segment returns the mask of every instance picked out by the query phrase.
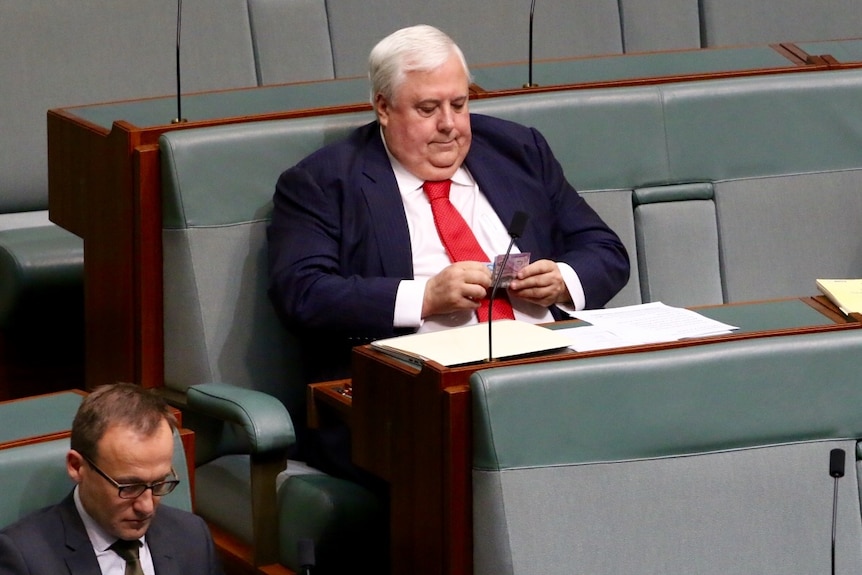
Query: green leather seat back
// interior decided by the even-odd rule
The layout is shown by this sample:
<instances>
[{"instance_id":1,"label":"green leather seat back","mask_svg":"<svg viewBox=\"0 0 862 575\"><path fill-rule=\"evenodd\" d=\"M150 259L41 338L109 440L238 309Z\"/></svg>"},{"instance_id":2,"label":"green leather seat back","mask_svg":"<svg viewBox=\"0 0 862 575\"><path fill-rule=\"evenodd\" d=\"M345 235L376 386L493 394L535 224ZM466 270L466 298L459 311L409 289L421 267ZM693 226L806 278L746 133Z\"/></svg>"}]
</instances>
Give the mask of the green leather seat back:
<instances>
[{"instance_id":1,"label":"green leather seat back","mask_svg":"<svg viewBox=\"0 0 862 575\"><path fill-rule=\"evenodd\" d=\"M0 449L0 527L10 524L37 510L59 502L74 488L74 483L68 476L65 465L66 455L69 449L69 438L64 438L3 449ZM190 488L185 456L179 436L175 434L174 468L181 482L172 493L162 498L162 503L188 511L192 510Z\"/></svg>"},{"instance_id":2,"label":"green leather seat back","mask_svg":"<svg viewBox=\"0 0 862 575\"><path fill-rule=\"evenodd\" d=\"M855 359L862 349L862 334L852 331L777 337L477 371L471 378L473 424L474 557L476 574L601 572L614 573L810 573L829 569L833 479L829 474L830 451L837 447L846 450L846 476L840 483L837 560L851 571L862 568L862 522L857 484L856 445L862 434L862 399Z\"/></svg>"},{"instance_id":3,"label":"green leather seat back","mask_svg":"<svg viewBox=\"0 0 862 575\"><path fill-rule=\"evenodd\" d=\"M700 0L700 5L703 36L703 46L714 46L765 43L794 42L858 37L862 22L862 17L855 3L844 0L778 0L774 2L762 1L755 3L744 0Z\"/></svg>"},{"instance_id":4,"label":"green leather seat back","mask_svg":"<svg viewBox=\"0 0 862 575\"><path fill-rule=\"evenodd\" d=\"M283 400L297 425L304 424L305 384L298 372L298 351L277 319L267 296L268 279L265 232L270 216L275 183L281 172L326 143L342 138L352 128L372 119L369 113L352 114L171 132L161 136L163 202L165 366L165 386L182 392L190 385L207 382L223 382L266 392Z\"/></svg>"}]
</instances>

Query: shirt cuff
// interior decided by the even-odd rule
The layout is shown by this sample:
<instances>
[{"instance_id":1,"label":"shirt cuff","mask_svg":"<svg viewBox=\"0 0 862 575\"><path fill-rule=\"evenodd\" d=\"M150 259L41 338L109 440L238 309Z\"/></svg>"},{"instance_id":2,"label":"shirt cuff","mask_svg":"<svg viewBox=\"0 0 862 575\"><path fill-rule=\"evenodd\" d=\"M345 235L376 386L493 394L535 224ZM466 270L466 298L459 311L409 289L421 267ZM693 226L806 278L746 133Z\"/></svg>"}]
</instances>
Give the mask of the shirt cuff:
<instances>
[{"instance_id":1,"label":"shirt cuff","mask_svg":"<svg viewBox=\"0 0 862 575\"><path fill-rule=\"evenodd\" d=\"M557 262L557 264L572 301L572 304L556 304L559 308L568 313L585 309L585 295L582 284L576 272L569 264L562 262Z\"/></svg>"},{"instance_id":2,"label":"shirt cuff","mask_svg":"<svg viewBox=\"0 0 862 575\"><path fill-rule=\"evenodd\" d=\"M423 322L421 315L427 279L415 279L411 280L402 280L399 284L396 295L394 315L394 328L419 328Z\"/></svg>"}]
</instances>

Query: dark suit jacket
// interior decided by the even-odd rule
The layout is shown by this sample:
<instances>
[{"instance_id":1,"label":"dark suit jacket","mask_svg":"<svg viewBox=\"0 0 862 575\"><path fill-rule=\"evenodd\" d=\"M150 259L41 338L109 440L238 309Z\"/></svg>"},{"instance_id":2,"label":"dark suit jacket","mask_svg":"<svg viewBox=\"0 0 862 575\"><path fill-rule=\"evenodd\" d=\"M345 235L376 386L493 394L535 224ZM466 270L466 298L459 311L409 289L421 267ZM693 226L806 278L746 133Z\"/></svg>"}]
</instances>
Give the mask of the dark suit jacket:
<instances>
[{"instance_id":1,"label":"dark suit jacket","mask_svg":"<svg viewBox=\"0 0 862 575\"><path fill-rule=\"evenodd\" d=\"M100 575L100 568L83 523L76 509L72 493L59 504L43 509L0 531L0 575ZM199 516L161 504L146 536L157 575L213 575L222 573L207 526Z\"/></svg>"},{"instance_id":2,"label":"dark suit jacket","mask_svg":"<svg viewBox=\"0 0 862 575\"><path fill-rule=\"evenodd\" d=\"M395 297L400 280L413 278L408 224L395 177L386 154L376 121L353 132L346 140L321 149L281 175L275 190L273 219L268 231L271 299L283 319L308 347L305 358L322 367L343 368L339 371L312 369L312 380L343 376L350 346L397 334L393 327ZM624 286L629 277L629 260L623 244L566 180L562 169L540 132L508 121L472 114L472 142L465 164L505 226L519 210L531 216L518 243L520 250L531 253L531 260L548 259L569 263L581 278L588 308L600 308ZM554 308L555 318L563 315Z\"/></svg>"}]
</instances>

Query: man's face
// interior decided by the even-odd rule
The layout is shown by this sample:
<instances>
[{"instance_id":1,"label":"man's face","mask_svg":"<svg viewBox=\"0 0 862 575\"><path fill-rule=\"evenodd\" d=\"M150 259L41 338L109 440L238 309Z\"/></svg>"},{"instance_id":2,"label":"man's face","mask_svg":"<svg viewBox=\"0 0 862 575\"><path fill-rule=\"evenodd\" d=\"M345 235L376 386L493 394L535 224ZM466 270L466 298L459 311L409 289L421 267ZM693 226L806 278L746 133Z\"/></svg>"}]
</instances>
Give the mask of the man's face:
<instances>
[{"instance_id":1,"label":"man's face","mask_svg":"<svg viewBox=\"0 0 862 575\"><path fill-rule=\"evenodd\" d=\"M109 427L98 445L98 453L93 462L106 474L121 484L143 483L148 484L172 478L173 437L170 425L164 419L157 432L151 437L142 436L129 428L117 425ZM148 490L135 499L124 499L119 497L117 488L101 475L77 452L72 449L67 456L67 472L77 483L82 504L91 517L112 536L129 540L138 538L145 534L154 516L161 498L153 496L152 491Z\"/></svg>"},{"instance_id":2,"label":"man's face","mask_svg":"<svg viewBox=\"0 0 862 575\"><path fill-rule=\"evenodd\" d=\"M396 89L394 102L389 102L378 93L375 100L375 107L390 152L412 174L424 180L448 180L465 159L471 143L471 131L468 107L469 86L467 76L459 58L453 53L444 65L430 72L409 72L403 83Z\"/></svg>"}]
</instances>

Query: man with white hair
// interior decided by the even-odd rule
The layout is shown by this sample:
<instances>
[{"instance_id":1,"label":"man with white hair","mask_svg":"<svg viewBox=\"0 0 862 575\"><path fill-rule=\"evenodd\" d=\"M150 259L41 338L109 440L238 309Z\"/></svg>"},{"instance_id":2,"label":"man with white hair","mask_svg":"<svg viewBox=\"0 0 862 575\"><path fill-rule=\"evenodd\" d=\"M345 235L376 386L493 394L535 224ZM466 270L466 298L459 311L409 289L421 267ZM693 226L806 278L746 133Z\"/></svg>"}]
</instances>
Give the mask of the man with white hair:
<instances>
[{"instance_id":1,"label":"man with white hair","mask_svg":"<svg viewBox=\"0 0 862 575\"><path fill-rule=\"evenodd\" d=\"M566 318L563 308L601 308L625 285L629 276L629 258L619 238L571 186L543 136L536 130L507 121L469 113L470 74L461 50L444 32L424 24L397 31L376 44L369 57L370 92L376 120L352 132L346 139L317 151L280 175L275 189L273 218L268 230L271 299L278 313L302 344L309 382L349 376L350 352L353 346L401 334L460 326L487 320L488 298L493 277L488 264L507 250L510 238L506 228L519 211L530 216L513 252L529 253L529 264L519 270L493 307L494 314L536 323Z\"/></svg>"}]
</instances>

